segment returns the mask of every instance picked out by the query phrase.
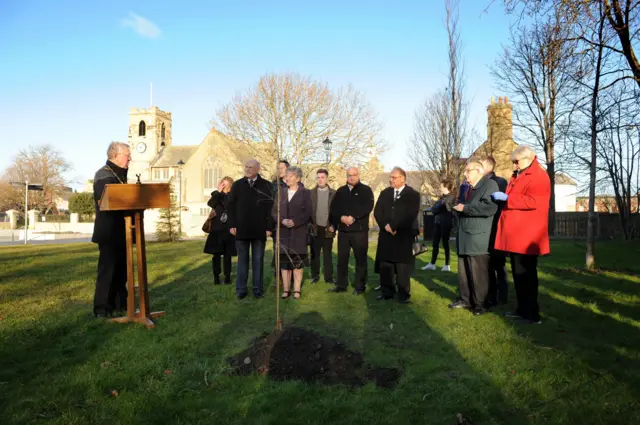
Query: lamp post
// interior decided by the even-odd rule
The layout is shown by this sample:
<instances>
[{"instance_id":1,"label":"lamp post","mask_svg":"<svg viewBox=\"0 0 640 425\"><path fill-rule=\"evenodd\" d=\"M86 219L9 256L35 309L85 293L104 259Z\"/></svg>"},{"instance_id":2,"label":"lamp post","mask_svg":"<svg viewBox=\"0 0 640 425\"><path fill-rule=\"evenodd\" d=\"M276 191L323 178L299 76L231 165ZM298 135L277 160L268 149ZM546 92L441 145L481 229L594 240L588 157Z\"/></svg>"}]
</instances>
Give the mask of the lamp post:
<instances>
[{"instance_id":1,"label":"lamp post","mask_svg":"<svg viewBox=\"0 0 640 425\"><path fill-rule=\"evenodd\" d=\"M329 165L331 152L332 144L332 143L328 137L322 142L324 148L326 160L327 167Z\"/></svg>"},{"instance_id":2,"label":"lamp post","mask_svg":"<svg viewBox=\"0 0 640 425\"><path fill-rule=\"evenodd\" d=\"M28 179L24 181L25 191L25 209L24 207L25 221L24 227L25 235L24 244L27 244L28 236L27 238L28 232L28 191L30 190L39 191L43 191L43 186L40 184L29 184ZM22 182L12 182L11 184L14 186L22 186Z\"/></svg>"},{"instance_id":3,"label":"lamp post","mask_svg":"<svg viewBox=\"0 0 640 425\"><path fill-rule=\"evenodd\" d=\"M182 184L182 168L185 163L182 159L180 159L177 164L178 165L179 173L179 236L180 238L182 234L181 221L181 215L182 211L181 206L182 196L181 192Z\"/></svg>"}]
</instances>

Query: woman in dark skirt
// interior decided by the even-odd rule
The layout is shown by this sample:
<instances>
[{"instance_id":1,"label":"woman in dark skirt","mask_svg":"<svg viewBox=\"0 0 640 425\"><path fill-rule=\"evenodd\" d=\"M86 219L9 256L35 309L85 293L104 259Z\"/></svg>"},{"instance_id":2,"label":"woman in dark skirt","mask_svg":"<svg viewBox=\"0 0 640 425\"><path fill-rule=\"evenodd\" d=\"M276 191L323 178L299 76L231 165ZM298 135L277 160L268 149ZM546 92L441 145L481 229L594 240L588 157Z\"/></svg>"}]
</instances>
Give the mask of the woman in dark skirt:
<instances>
[{"instance_id":1,"label":"woman in dark skirt","mask_svg":"<svg viewBox=\"0 0 640 425\"><path fill-rule=\"evenodd\" d=\"M295 299L299 299L304 269L309 264L307 240L309 233L309 226L312 216L312 207L311 192L303 186L300 181L302 177L302 170L297 167L288 167L285 179L287 191L281 191L279 203L280 207L280 266L283 282L283 289L282 298L288 298L291 292L291 283L293 279L293 293ZM275 202L272 213L274 221L278 221L278 202Z\"/></svg>"},{"instance_id":2,"label":"woman in dark skirt","mask_svg":"<svg viewBox=\"0 0 640 425\"><path fill-rule=\"evenodd\" d=\"M214 280L214 284L220 284L221 261L224 256L224 284L231 284L231 261L232 257L237 255L234 236L230 234L227 222L227 205L229 193L234 180L229 177L224 177L220 182L216 191L212 192L210 200L208 202L208 206L215 210L216 214L212 221L211 230L205 242L204 252L213 255L212 261Z\"/></svg>"}]
</instances>

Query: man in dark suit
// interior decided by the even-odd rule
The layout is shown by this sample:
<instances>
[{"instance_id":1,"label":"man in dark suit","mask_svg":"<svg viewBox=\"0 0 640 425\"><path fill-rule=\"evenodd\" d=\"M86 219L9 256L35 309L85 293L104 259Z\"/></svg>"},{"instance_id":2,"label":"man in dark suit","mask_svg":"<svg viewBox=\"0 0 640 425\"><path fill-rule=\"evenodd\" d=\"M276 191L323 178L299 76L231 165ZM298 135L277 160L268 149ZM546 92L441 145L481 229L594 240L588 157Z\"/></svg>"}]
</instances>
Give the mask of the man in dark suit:
<instances>
[{"instance_id":1,"label":"man in dark suit","mask_svg":"<svg viewBox=\"0 0 640 425\"><path fill-rule=\"evenodd\" d=\"M239 299L245 298L248 292L247 285L249 270L249 251L251 250L251 260L253 283L253 295L257 298L263 298L263 282L264 252L267 237L271 236L271 232L274 227L271 211L274 201L274 196L271 183L260 176L260 163L252 158L244 165L245 177L235 181L232 186L228 201L227 218L230 233L236 237L236 248L238 256L236 287L236 294Z\"/></svg>"},{"instance_id":2,"label":"man in dark suit","mask_svg":"<svg viewBox=\"0 0 640 425\"><path fill-rule=\"evenodd\" d=\"M335 230L329 221L329 214L331 205L336 191L328 186L328 171L325 169L319 169L316 174L316 179L317 185L311 190L312 206L312 232L313 238L311 246L311 257L312 283L316 283L319 279L320 273L320 256L322 251L323 257L323 273L325 283L334 283L332 257L332 252L333 240L335 236Z\"/></svg>"},{"instance_id":3,"label":"man in dark suit","mask_svg":"<svg viewBox=\"0 0 640 425\"><path fill-rule=\"evenodd\" d=\"M93 312L96 317L104 318L112 316L114 312L125 312L127 303L127 290L126 286L127 278L125 218L124 211L100 211L98 203L107 184L126 184L128 167L131 160L129 144L118 142L112 142L109 146L107 153L108 159L105 165L94 174L93 191L96 214L92 242L98 244L99 250L98 271L95 291Z\"/></svg>"},{"instance_id":4,"label":"man in dark suit","mask_svg":"<svg viewBox=\"0 0 640 425\"><path fill-rule=\"evenodd\" d=\"M352 167L347 170L347 184L337 190L332 203L330 213L330 222L333 227L338 230L338 250L337 279L336 287L328 291L337 293L344 292L348 289L348 271L350 251L353 250L356 262L356 269L354 287L354 295L359 295L364 293L366 289L367 278L369 217L373 208L374 200L373 192L370 187L360 182L359 171L357 167Z\"/></svg>"},{"instance_id":5,"label":"man in dark suit","mask_svg":"<svg viewBox=\"0 0 640 425\"><path fill-rule=\"evenodd\" d=\"M497 184L484 175L484 167L478 159L472 159L467 164L464 171L469 187L465 195L465 201L456 205L454 209L459 213L458 244L457 248L459 258L458 267L460 299L449 306L451 308L467 308L473 310L474 315L481 315L486 311L489 282L489 242L493 217L497 210L497 206L492 200L491 195L497 190Z\"/></svg>"},{"instance_id":6,"label":"man in dark suit","mask_svg":"<svg viewBox=\"0 0 640 425\"><path fill-rule=\"evenodd\" d=\"M506 304L508 300L508 288L506 264L506 254L502 251L494 250L498 222L505 202L496 202L498 207L497 211L493 218L489 247L489 283L488 306L495 306L499 303ZM496 183L500 192L505 192L507 187L507 182L504 178L497 176L494 172L496 161L491 155L480 159L485 171L485 175Z\"/></svg>"},{"instance_id":7,"label":"man in dark suit","mask_svg":"<svg viewBox=\"0 0 640 425\"><path fill-rule=\"evenodd\" d=\"M410 296L410 278L415 266L415 258L413 254L413 241L419 231L414 225L419 212L420 202L420 194L412 188L406 185L406 171L396 166L390 173L391 187L382 190L375 207L374 216L380 228L376 261L379 265L380 282L382 293L376 299L381 300L392 299L396 293L394 282L394 275L396 279L398 299L399 303L408 303Z\"/></svg>"}]
</instances>

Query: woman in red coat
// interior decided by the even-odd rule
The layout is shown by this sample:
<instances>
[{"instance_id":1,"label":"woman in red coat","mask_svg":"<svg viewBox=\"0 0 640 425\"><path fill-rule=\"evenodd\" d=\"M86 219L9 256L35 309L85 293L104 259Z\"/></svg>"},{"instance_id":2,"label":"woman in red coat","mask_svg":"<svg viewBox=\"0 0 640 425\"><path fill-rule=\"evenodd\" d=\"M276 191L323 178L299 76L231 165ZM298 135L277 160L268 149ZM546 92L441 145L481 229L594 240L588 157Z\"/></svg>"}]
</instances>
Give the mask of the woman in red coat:
<instances>
[{"instance_id":1,"label":"woman in red coat","mask_svg":"<svg viewBox=\"0 0 640 425\"><path fill-rule=\"evenodd\" d=\"M538 300L538 284L537 263L539 255L546 255L550 253L548 230L548 217L550 194L550 180L546 172L540 165L533 150L526 146L519 146L510 155L514 166L514 173L505 192L495 192L492 197L496 201L505 203L499 221L494 249L509 252L517 301L517 310L513 313L506 313L506 317L521 318L527 323L540 323Z\"/></svg>"}]
</instances>

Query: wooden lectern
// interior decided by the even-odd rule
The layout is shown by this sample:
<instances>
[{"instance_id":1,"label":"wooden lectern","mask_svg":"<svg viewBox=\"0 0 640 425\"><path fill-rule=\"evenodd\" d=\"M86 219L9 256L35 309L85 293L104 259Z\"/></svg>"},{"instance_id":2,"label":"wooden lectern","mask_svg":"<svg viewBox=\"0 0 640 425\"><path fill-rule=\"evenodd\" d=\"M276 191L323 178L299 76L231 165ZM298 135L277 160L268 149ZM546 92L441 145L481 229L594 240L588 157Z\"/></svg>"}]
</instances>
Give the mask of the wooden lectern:
<instances>
[{"instance_id":1,"label":"wooden lectern","mask_svg":"<svg viewBox=\"0 0 640 425\"><path fill-rule=\"evenodd\" d=\"M152 329L155 325L152 319L164 315L164 312L150 312L147 283L146 251L142 210L153 208L170 208L170 184L106 184L99 203L100 211L126 211L131 213L125 216L127 275L128 296L127 301L127 316L112 319L113 322L122 323L135 322L143 324ZM135 234L138 280L138 288L139 310L135 306L135 288L133 256L133 247L134 243L133 234L135 230Z\"/></svg>"}]
</instances>

